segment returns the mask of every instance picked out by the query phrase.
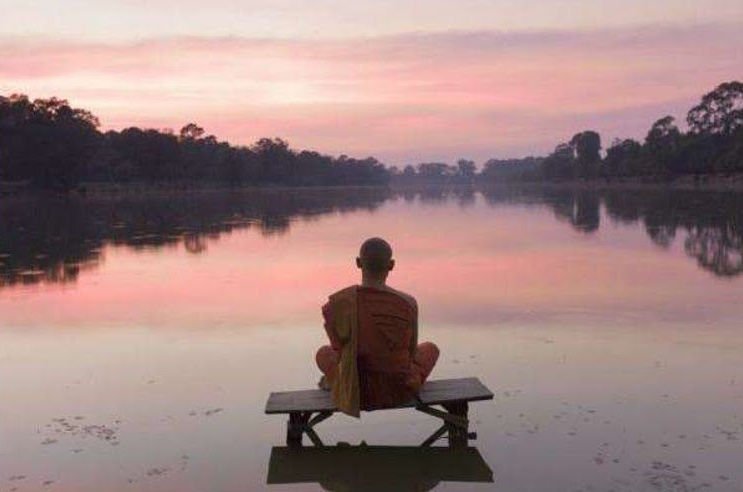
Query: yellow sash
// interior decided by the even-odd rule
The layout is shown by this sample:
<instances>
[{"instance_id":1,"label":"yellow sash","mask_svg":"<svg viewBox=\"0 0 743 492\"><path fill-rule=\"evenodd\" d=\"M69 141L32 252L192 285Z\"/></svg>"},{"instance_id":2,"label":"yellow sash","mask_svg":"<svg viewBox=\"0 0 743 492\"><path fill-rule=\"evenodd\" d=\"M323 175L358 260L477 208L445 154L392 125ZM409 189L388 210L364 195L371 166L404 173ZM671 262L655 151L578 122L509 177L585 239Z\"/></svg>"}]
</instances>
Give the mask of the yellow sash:
<instances>
[{"instance_id":1,"label":"yellow sash","mask_svg":"<svg viewBox=\"0 0 743 492\"><path fill-rule=\"evenodd\" d=\"M331 311L334 328L342 347L339 360L337 376L332 383L331 395L334 403L342 412L354 417L360 417L360 395L357 362L358 317L357 304L357 288L353 286L342 290L330 296Z\"/></svg>"}]
</instances>

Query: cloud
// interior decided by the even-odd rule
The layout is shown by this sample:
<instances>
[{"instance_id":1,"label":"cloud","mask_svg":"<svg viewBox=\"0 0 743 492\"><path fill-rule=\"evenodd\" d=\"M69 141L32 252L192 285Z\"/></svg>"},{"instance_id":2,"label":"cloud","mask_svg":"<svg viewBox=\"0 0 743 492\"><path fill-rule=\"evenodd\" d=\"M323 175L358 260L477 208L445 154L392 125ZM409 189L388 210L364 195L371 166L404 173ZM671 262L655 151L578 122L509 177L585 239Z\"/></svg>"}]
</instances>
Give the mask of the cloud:
<instances>
[{"instance_id":1,"label":"cloud","mask_svg":"<svg viewBox=\"0 0 743 492\"><path fill-rule=\"evenodd\" d=\"M605 133L605 141L616 136L640 136L657 116L687 108L719 82L740 77L743 57L739 49L741 26L716 24L687 27L648 26L644 28L506 33L488 31L428 33L336 40L324 40L179 37L118 44L61 42L53 40L10 37L0 40L0 92L25 92L34 97L61 96L98 114L106 127L118 128L132 125L176 128L193 119L221 138L244 144L264 135L284 136L296 145L336 153L373 154L399 164L418 158L486 157L544 152L576 131L591 127Z\"/></svg>"}]
</instances>

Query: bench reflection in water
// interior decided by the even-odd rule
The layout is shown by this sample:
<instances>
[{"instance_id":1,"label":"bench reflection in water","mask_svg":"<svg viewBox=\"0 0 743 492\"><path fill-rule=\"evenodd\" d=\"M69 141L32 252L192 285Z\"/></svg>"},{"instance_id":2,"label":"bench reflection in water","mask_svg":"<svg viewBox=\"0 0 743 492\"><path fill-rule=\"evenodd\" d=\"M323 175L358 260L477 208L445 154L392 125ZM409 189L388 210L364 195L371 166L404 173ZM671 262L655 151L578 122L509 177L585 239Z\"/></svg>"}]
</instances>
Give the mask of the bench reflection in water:
<instances>
[{"instance_id":1,"label":"bench reflection in water","mask_svg":"<svg viewBox=\"0 0 743 492\"><path fill-rule=\"evenodd\" d=\"M458 449L443 447L430 447L356 446L340 445L336 446L298 448L282 447L272 447L267 480L268 484L310 483L315 481L326 491L424 491L434 489L441 481L493 483L493 473L475 446Z\"/></svg>"}]
</instances>

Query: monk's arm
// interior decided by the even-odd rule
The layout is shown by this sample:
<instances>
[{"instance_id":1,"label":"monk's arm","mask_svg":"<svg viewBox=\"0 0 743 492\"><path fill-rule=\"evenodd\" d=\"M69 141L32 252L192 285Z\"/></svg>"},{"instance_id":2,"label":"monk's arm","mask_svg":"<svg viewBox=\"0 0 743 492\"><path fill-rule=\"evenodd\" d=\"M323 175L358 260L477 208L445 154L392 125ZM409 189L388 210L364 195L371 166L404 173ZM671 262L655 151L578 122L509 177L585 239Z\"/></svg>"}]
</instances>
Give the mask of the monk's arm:
<instances>
[{"instance_id":1,"label":"monk's arm","mask_svg":"<svg viewBox=\"0 0 743 492\"><path fill-rule=\"evenodd\" d=\"M322 308L322 312L324 320L324 327L332 348L336 350L341 350L341 344L339 339L335 331L334 325L332 317L332 311L330 303L326 303Z\"/></svg>"}]
</instances>

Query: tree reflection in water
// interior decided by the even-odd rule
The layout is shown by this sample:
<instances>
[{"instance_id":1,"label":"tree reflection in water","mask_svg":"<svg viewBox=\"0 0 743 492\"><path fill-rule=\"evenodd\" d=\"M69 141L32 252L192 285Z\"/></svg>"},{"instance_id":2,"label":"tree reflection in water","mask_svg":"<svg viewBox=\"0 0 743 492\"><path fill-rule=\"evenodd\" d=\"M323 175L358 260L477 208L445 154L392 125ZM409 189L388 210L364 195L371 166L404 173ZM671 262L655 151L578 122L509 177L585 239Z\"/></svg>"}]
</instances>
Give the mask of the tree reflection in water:
<instances>
[{"instance_id":1,"label":"tree reflection in water","mask_svg":"<svg viewBox=\"0 0 743 492\"><path fill-rule=\"evenodd\" d=\"M674 241L679 230L685 232L684 250L703 269L721 277L731 277L743 273L743 194L731 192L710 192L683 190L610 190L596 191L580 189L554 188L538 188L511 190L501 188L487 191L482 192L491 205L502 203L540 203L550 206L558 220L567 222L578 231L591 234L599 229L602 205L607 216L615 222L630 224L640 222L653 243L668 249Z\"/></svg>"},{"instance_id":2,"label":"tree reflection in water","mask_svg":"<svg viewBox=\"0 0 743 492\"><path fill-rule=\"evenodd\" d=\"M600 228L602 216L618 223L640 223L653 243L668 249L679 236L683 236L684 251L703 269L721 277L732 277L743 273L743 193L658 190L593 190L558 188L500 188L475 191L470 187L407 189L398 191L371 187L351 189L210 191L198 192L161 192L99 196L40 196L4 197L0 202L0 287L41 282L72 282L86 269L94 268L103 261L104 245L122 245L136 249L172 247L182 244L189 253L204 253L210 242L236 229L256 228L264 235L286 234L294 220L310 220L328 213L364 210L373 211L389 199L433 205L451 202L463 208L474 207L479 192L490 206L505 204L548 206L557 218L583 233L592 234Z\"/></svg>"},{"instance_id":3,"label":"tree reflection in water","mask_svg":"<svg viewBox=\"0 0 743 492\"><path fill-rule=\"evenodd\" d=\"M652 241L662 247L667 248L673 243L679 230L685 232L684 249L687 255L696 259L700 267L721 277L731 277L743 273L743 194L739 193L680 191L656 191L626 192L615 191L604 194L604 201L608 215L613 218L624 220L628 217L642 222L648 235Z\"/></svg>"},{"instance_id":4,"label":"tree reflection in water","mask_svg":"<svg viewBox=\"0 0 743 492\"><path fill-rule=\"evenodd\" d=\"M337 211L374 210L391 196L389 190L382 188L359 188L350 190L330 189L286 192L249 190L229 192L220 191L131 194L90 197L78 196L38 196L8 197L0 200L0 287L21 283L58 282L74 282L81 271L98 266L103 260L102 252L105 245L122 245L139 250L175 246L182 243L188 252L197 254L206 250L208 243L236 229L256 228L264 235L282 235L289 229L292 219L308 219Z\"/></svg>"}]
</instances>

